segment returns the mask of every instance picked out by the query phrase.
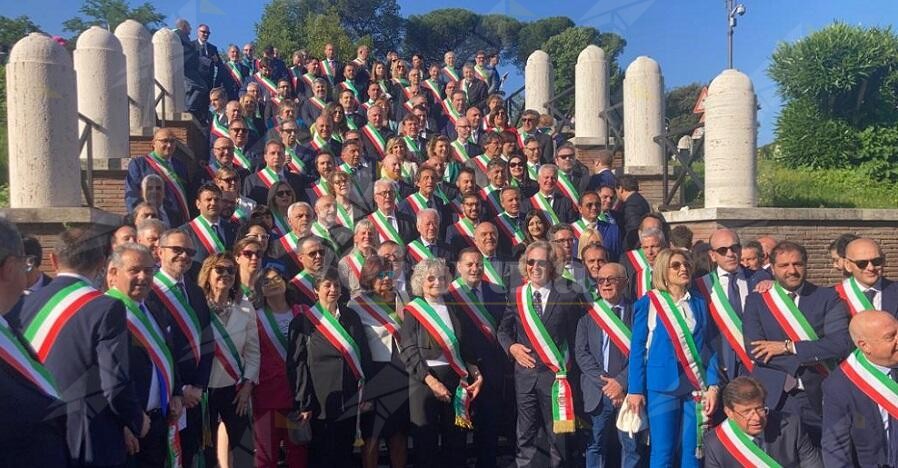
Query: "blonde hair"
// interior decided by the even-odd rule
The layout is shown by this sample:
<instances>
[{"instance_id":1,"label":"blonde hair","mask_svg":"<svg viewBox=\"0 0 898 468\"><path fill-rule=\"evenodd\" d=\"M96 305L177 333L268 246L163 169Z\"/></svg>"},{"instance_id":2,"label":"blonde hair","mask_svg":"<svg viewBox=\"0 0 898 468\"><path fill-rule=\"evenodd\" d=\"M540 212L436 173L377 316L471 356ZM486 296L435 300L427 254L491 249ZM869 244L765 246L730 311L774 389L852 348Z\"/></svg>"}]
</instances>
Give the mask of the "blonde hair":
<instances>
[{"instance_id":1,"label":"blonde hair","mask_svg":"<svg viewBox=\"0 0 898 468\"><path fill-rule=\"evenodd\" d=\"M652 266L653 270L652 279L652 285L654 289L669 292L670 286L667 274L672 258L676 256L682 256L690 272L694 272L694 263L689 252L678 249L673 249L667 248L662 250L658 253Z\"/></svg>"},{"instance_id":2,"label":"blonde hair","mask_svg":"<svg viewBox=\"0 0 898 468\"><path fill-rule=\"evenodd\" d=\"M578 240L577 251L577 258L582 259L584 253L590 245L595 243L602 244L603 242L603 238L600 232L592 228L588 228L583 231Z\"/></svg>"}]
</instances>

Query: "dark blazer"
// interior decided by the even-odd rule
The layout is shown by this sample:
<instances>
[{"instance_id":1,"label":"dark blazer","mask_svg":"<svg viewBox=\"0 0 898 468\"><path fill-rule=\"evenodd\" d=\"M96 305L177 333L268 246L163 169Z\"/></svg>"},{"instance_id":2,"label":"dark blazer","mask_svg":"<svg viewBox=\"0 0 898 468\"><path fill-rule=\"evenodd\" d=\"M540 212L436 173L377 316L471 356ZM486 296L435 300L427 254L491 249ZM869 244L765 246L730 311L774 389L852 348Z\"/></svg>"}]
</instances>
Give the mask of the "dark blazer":
<instances>
[{"instance_id":1,"label":"dark blazer","mask_svg":"<svg viewBox=\"0 0 898 468\"><path fill-rule=\"evenodd\" d=\"M419 237L416 227L416 219L398 210L394 210L394 215L396 219L398 233L402 240L407 243ZM370 214L367 219L372 219L373 214ZM381 237L381 243L383 240ZM380 234L378 234L380 239Z\"/></svg>"},{"instance_id":2,"label":"dark blazer","mask_svg":"<svg viewBox=\"0 0 898 468\"><path fill-rule=\"evenodd\" d=\"M199 238L190 225L186 223L178 228L190 238L193 243L196 253L193 258L194 267L199 268L202 263L209 255ZM219 223L219 227L224 236L221 240L225 250L229 250L234 243L236 238L236 234L238 226L228 220L220 218ZM195 272L198 273L198 269Z\"/></svg>"},{"instance_id":3,"label":"dark blazer","mask_svg":"<svg viewBox=\"0 0 898 468\"><path fill-rule=\"evenodd\" d=\"M727 382L739 376L748 375L748 371L744 366L733 348L722 332L720 332L719 327L715 327L716 331L712 339L711 343L717 351L718 355L719 372L722 381ZM751 282L752 271L746 268L740 266L739 268L745 277L749 293L752 291ZM740 319L744 313L744 304L735 304L731 301L730 302ZM717 267L713 264L711 264L712 271L716 271ZM703 295L707 302L709 298ZM738 314L741 310L743 314ZM724 293L726 296L726 289Z\"/></svg>"},{"instance_id":4,"label":"dark blazer","mask_svg":"<svg viewBox=\"0 0 898 468\"><path fill-rule=\"evenodd\" d=\"M129 352L130 366L130 377L139 402L146 408L148 404L149 393L152 381L155 377L155 367L145 347L132 336L130 340ZM174 328L178 327L172 323L171 317L159 303L153 306L147 305L147 308L158 326L169 350L174 350L173 336ZM174 370L173 395L182 395L181 388L183 384L180 380L176 369ZM168 408L161 408L165 412ZM161 387L160 392L165 391Z\"/></svg>"},{"instance_id":5,"label":"dark blazer","mask_svg":"<svg viewBox=\"0 0 898 468\"><path fill-rule=\"evenodd\" d=\"M217 69L220 60L217 47L207 41L205 47L200 44L198 40L194 40L191 45L197 50L199 65L199 73L206 81L207 88L211 89L213 84L213 79L216 73L222 71Z\"/></svg>"},{"instance_id":6,"label":"dark blazer","mask_svg":"<svg viewBox=\"0 0 898 468\"><path fill-rule=\"evenodd\" d=\"M225 89L229 100L238 100L240 96L240 92L250 76L250 69L239 61L235 63L236 68L240 71L242 80L238 81L231 73L230 68L226 63L222 62L218 74L218 80Z\"/></svg>"},{"instance_id":7,"label":"dark blazer","mask_svg":"<svg viewBox=\"0 0 898 468\"><path fill-rule=\"evenodd\" d=\"M638 229L644 215L651 212L651 208L647 200L638 192L633 192L622 204L621 213L622 211L622 228L625 240L625 249L632 249L638 247L639 243L638 233Z\"/></svg>"},{"instance_id":8,"label":"dark blazer","mask_svg":"<svg viewBox=\"0 0 898 468\"><path fill-rule=\"evenodd\" d=\"M485 107L486 101L488 94L488 88L485 82L474 77L467 89L467 100L468 106ZM465 79L462 79L462 82L458 88L464 90L463 84Z\"/></svg>"},{"instance_id":9,"label":"dark blazer","mask_svg":"<svg viewBox=\"0 0 898 468\"><path fill-rule=\"evenodd\" d=\"M67 442L72 460L99 465L119 465L125 463L126 457L122 427L128 426L135 435L140 432L143 419L143 404L139 402L129 377L128 345L129 341L124 305L120 301L107 296L101 296L84 305L62 328L44 363L45 367L53 376L66 404L67 424ZM21 322L25 331L43 306L59 291L75 283L77 279L70 276L59 276L44 288L26 297L21 312Z\"/></svg>"},{"instance_id":10,"label":"dark blazer","mask_svg":"<svg viewBox=\"0 0 898 468\"><path fill-rule=\"evenodd\" d=\"M279 237L277 238L271 238L269 250L270 256L276 260L285 267L285 278L290 279L302 270L302 265L289 254L285 245L283 237Z\"/></svg>"},{"instance_id":11,"label":"dark blazer","mask_svg":"<svg viewBox=\"0 0 898 468\"><path fill-rule=\"evenodd\" d=\"M609 260L618 263L622 253L623 242L621 228L614 217L608 212L606 221L597 220L595 227L602 236L602 243L608 251L609 255Z\"/></svg>"},{"instance_id":12,"label":"dark blazer","mask_svg":"<svg viewBox=\"0 0 898 468\"><path fill-rule=\"evenodd\" d=\"M361 193L361 197L355 187L350 187L349 199L358 205L368 207L368 210L373 210L374 206L373 202L374 198L374 182L380 178L377 172L377 164L369 161L363 161L356 169L351 178L355 186L357 186ZM338 164L342 164L341 160Z\"/></svg>"},{"instance_id":13,"label":"dark blazer","mask_svg":"<svg viewBox=\"0 0 898 468\"><path fill-rule=\"evenodd\" d=\"M817 468L823 466L819 449L812 444L810 439L804 431L798 417L789 414L771 410L767 417L767 422L762 436L761 449L773 458L784 468ZM716 431L712 429L704 435L704 467L709 468L727 468L741 466L740 462L735 459L727 450L717 436ZM833 466L847 466L850 464L846 463Z\"/></svg>"},{"instance_id":14,"label":"dark blazer","mask_svg":"<svg viewBox=\"0 0 898 468\"><path fill-rule=\"evenodd\" d=\"M449 293L445 297L446 303L457 307L458 317L463 324L464 329L470 331L466 337L477 360L477 364L484 376L484 386L489 389L498 390L503 388L504 377L510 369L508 360L498 341L488 338L483 332L478 329L478 325L469 317L453 294ZM507 291L482 280L479 286L482 296L482 304L487 313L497 324L501 323L507 303Z\"/></svg>"},{"instance_id":15,"label":"dark blazer","mask_svg":"<svg viewBox=\"0 0 898 468\"><path fill-rule=\"evenodd\" d=\"M889 435L884 426L878 404L871 399L846 377L842 369L838 367L823 383L823 396L826 402L823 408L822 437L821 444L824 464L828 467L862 466L885 466L889 464L889 451L898 450L898 444L890 446Z\"/></svg>"},{"instance_id":16,"label":"dark blazer","mask_svg":"<svg viewBox=\"0 0 898 468\"><path fill-rule=\"evenodd\" d=\"M581 161L575 161L574 166L568 176L571 180L572 183L578 192L578 195L582 195L587 189L591 175L589 170ZM579 206L574 205L574 209L579 212Z\"/></svg>"},{"instance_id":17,"label":"dark blazer","mask_svg":"<svg viewBox=\"0 0 898 468\"><path fill-rule=\"evenodd\" d=\"M375 145L367 135L367 134L360 129L362 148L363 155L370 164L373 162L379 162L382 158ZM384 138L384 143L388 142L390 138L396 136L395 133L386 126L379 129L380 135Z\"/></svg>"},{"instance_id":18,"label":"dark blazer","mask_svg":"<svg viewBox=\"0 0 898 468\"><path fill-rule=\"evenodd\" d=\"M882 309L889 312L898 318L898 282L892 281L885 278L881 278L882 293Z\"/></svg>"},{"instance_id":19,"label":"dark blazer","mask_svg":"<svg viewBox=\"0 0 898 468\"><path fill-rule=\"evenodd\" d=\"M508 233L498 219L493 219L492 221L496 226L499 233L499 238L498 249L503 256L511 258L514 250L512 239L512 234ZM526 204L521 204L521 209L518 216L514 220L518 225L525 236L527 231L525 223L525 219L527 211L523 208L531 208Z\"/></svg>"},{"instance_id":20,"label":"dark blazer","mask_svg":"<svg viewBox=\"0 0 898 468\"><path fill-rule=\"evenodd\" d=\"M627 289L625 292L626 296L629 301L634 302L642 297L637 297L637 285L638 277L635 268L625 254L627 253L623 251L619 257L619 261L624 267L627 278Z\"/></svg>"},{"instance_id":21,"label":"dark blazer","mask_svg":"<svg viewBox=\"0 0 898 468\"><path fill-rule=\"evenodd\" d=\"M805 316L820 339L813 341L803 341L795 343L796 355L782 355L774 357L766 364L756 360L752 376L758 379L768 391L767 405L773 409L781 399L787 374L802 379L809 401L817 410L821 412L822 396L821 383L825 377L816 365L831 360L841 361L853 348L848 332L848 313L833 288L823 288L806 281L799 290L798 308ZM761 340L784 341L788 338L759 293L750 293L747 299L743 316L743 331L747 349L751 350L750 342Z\"/></svg>"},{"instance_id":22,"label":"dark blazer","mask_svg":"<svg viewBox=\"0 0 898 468\"><path fill-rule=\"evenodd\" d=\"M565 223L571 223L577 220L578 214L573 205L571 200L556 190L553 194L551 205L560 222ZM539 208L534 195L528 199L529 210L538 209ZM552 221L547 217L550 223Z\"/></svg>"},{"instance_id":23,"label":"dark blazer","mask_svg":"<svg viewBox=\"0 0 898 468\"><path fill-rule=\"evenodd\" d=\"M438 239L436 243L432 244L432 248L431 250L435 258L449 259L452 258L452 251L449 245ZM407 271L407 277L411 278L411 274L414 267L418 262L412 254L408 244L406 244L406 249L405 264Z\"/></svg>"},{"instance_id":24,"label":"dark blazer","mask_svg":"<svg viewBox=\"0 0 898 468\"><path fill-rule=\"evenodd\" d=\"M601 376L614 378L623 388L625 394L627 390L628 370L628 355L623 354L611 340L609 346L608 368L604 364L603 344L606 333L590 314L586 313L579 320L577 327L574 353L577 364L582 373L580 380L580 387L583 397L584 411L593 412L602 404L604 397L602 390L604 383ZM632 326L632 305L622 300L621 305L623 309L621 318L628 327Z\"/></svg>"},{"instance_id":25,"label":"dark blazer","mask_svg":"<svg viewBox=\"0 0 898 468\"><path fill-rule=\"evenodd\" d=\"M463 249L469 247L475 247L474 241L461 231L459 229L455 223L452 223L447 229L445 238L451 252L451 257L453 260L457 259L458 253ZM476 222L473 224L476 226ZM500 241L500 246L502 245Z\"/></svg>"},{"instance_id":26,"label":"dark blazer","mask_svg":"<svg viewBox=\"0 0 898 468\"><path fill-rule=\"evenodd\" d=\"M258 172L254 172L246 177L243 181L243 185L241 195L252 199L259 204L267 204L267 200L269 189L262 180ZM305 188L307 185L303 177L284 169L283 172L283 180L287 182L295 192L297 201L300 201L305 194Z\"/></svg>"},{"instance_id":27,"label":"dark blazer","mask_svg":"<svg viewBox=\"0 0 898 468\"><path fill-rule=\"evenodd\" d=\"M609 187L613 189L616 188L617 180L612 170L608 169L609 170L603 170L594 174L590 177L586 189L596 191L605 186Z\"/></svg>"},{"instance_id":28,"label":"dark blazer","mask_svg":"<svg viewBox=\"0 0 898 468\"><path fill-rule=\"evenodd\" d=\"M333 246L326 240L322 239L326 247L335 247L334 255L336 255L336 260L338 260L347 254L353 247L353 231L344 226L338 224L333 226L328 230L332 240L337 245Z\"/></svg>"},{"instance_id":29,"label":"dark blazer","mask_svg":"<svg viewBox=\"0 0 898 468\"><path fill-rule=\"evenodd\" d=\"M299 109L299 115L302 119L310 128L313 127L316 120L322 113L324 109L319 109L312 101L310 96L309 98L302 102ZM324 103L330 102L328 98L324 98Z\"/></svg>"},{"instance_id":30,"label":"dark blazer","mask_svg":"<svg viewBox=\"0 0 898 468\"><path fill-rule=\"evenodd\" d=\"M141 182L146 175L153 174L161 175L151 168L147 162L147 156L134 157L129 161L128 172L125 181L125 200L127 211L131 212L137 204L143 201L142 197ZM163 207L170 221L170 226L177 226L185 222L192 217L190 213L182 213L173 189L166 183ZM191 202L194 198L190 192L188 172L185 166L173 156L170 160L172 167L183 183L188 209L192 211Z\"/></svg>"},{"instance_id":31,"label":"dark blazer","mask_svg":"<svg viewBox=\"0 0 898 468\"><path fill-rule=\"evenodd\" d=\"M431 372L426 360L445 359L441 348L416 318L410 313L406 312L400 330L400 356L411 379L422 383ZM477 356L473 348L473 341L467 336L472 332L468 327L468 322L461 320L465 313L455 305L447 302L446 304L454 332L460 346L460 354L465 363L477 363Z\"/></svg>"}]
</instances>

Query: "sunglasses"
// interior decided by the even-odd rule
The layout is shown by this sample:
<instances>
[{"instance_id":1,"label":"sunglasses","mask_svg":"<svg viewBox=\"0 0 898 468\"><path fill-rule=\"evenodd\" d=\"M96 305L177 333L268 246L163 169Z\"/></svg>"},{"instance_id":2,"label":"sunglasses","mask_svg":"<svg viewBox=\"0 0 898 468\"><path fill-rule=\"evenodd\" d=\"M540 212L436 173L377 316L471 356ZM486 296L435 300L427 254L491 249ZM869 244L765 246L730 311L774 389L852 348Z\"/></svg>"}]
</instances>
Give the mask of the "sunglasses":
<instances>
[{"instance_id":1,"label":"sunglasses","mask_svg":"<svg viewBox=\"0 0 898 468\"><path fill-rule=\"evenodd\" d=\"M237 177L229 177L225 178L220 178L221 181L230 184L235 183L239 180L238 179Z\"/></svg>"},{"instance_id":2,"label":"sunglasses","mask_svg":"<svg viewBox=\"0 0 898 468\"><path fill-rule=\"evenodd\" d=\"M550 263L546 260L536 259L528 259L526 263L528 266L533 267L547 268L549 264Z\"/></svg>"},{"instance_id":3,"label":"sunglasses","mask_svg":"<svg viewBox=\"0 0 898 468\"><path fill-rule=\"evenodd\" d=\"M193 257L196 253L195 249L178 246L160 246L160 248L167 249L171 250L175 256L185 255L189 257Z\"/></svg>"},{"instance_id":4,"label":"sunglasses","mask_svg":"<svg viewBox=\"0 0 898 468\"><path fill-rule=\"evenodd\" d=\"M563 160L567 160L572 158L575 156L572 154L562 154L564 155L559 154L558 156L557 154L557 159Z\"/></svg>"},{"instance_id":5,"label":"sunglasses","mask_svg":"<svg viewBox=\"0 0 898 468\"><path fill-rule=\"evenodd\" d=\"M261 258L261 255L259 251L251 250L244 250L240 252L240 255L245 258Z\"/></svg>"},{"instance_id":6,"label":"sunglasses","mask_svg":"<svg viewBox=\"0 0 898 468\"><path fill-rule=\"evenodd\" d=\"M233 132L236 134L242 134L247 132L249 130L245 128L232 128L229 130Z\"/></svg>"},{"instance_id":7,"label":"sunglasses","mask_svg":"<svg viewBox=\"0 0 898 468\"><path fill-rule=\"evenodd\" d=\"M270 235L268 234L250 234L245 237L247 238L253 238L257 239L261 241L266 241L270 239Z\"/></svg>"},{"instance_id":8,"label":"sunglasses","mask_svg":"<svg viewBox=\"0 0 898 468\"><path fill-rule=\"evenodd\" d=\"M292 196L294 192L287 190L276 191L276 196L281 197Z\"/></svg>"},{"instance_id":9,"label":"sunglasses","mask_svg":"<svg viewBox=\"0 0 898 468\"><path fill-rule=\"evenodd\" d=\"M318 250L314 250L310 252L306 253L307 256L312 257L324 256L325 252L322 248Z\"/></svg>"},{"instance_id":10,"label":"sunglasses","mask_svg":"<svg viewBox=\"0 0 898 468\"><path fill-rule=\"evenodd\" d=\"M263 280L263 286L271 286L283 283L283 279L280 275L276 275L278 276L266 277Z\"/></svg>"},{"instance_id":11,"label":"sunglasses","mask_svg":"<svg viewBox=\"0 0 898 468\"><path fill-rule=\"evenodd\" d=\"M863 270L867 268L871 263L875 267L880 267L884 265L885 261L884 257L880 256L875 258L870 259L860 260L847 259L856 265L859 269Z\"/></svg>"},{"instance_id":12,"label":"sunglasses","mask_svg":"<svg viewBox=\"0 0 898 468\"><path fill-rule=\"evenodd\" d=\"M521 163L509 163L508 166L510 168L519 168L523 166L523 164Z\"/></svg>"},{"instance_id":13,"label":"sunglasses","mask_svg":"<svg viewBox=\"0 0 898 468\"><path fill-rule=\"evenodd\" d=\"M384 270L386 271L382 271L378 272L376 277L381 280L388 279L392 279L394 276L394 271L390 270Z\"/></svg>"},{"instance_id":14,"label":"sunglasses","mask_svg":"<svg viewBox=\"0 0 898 468\"><path fill-rule=\"evenodd\" d=\"M685 268L686 270L690 270L690 265L684 262L674 261L670 263L669 268L672 270L680 270L681 268Z\"/></svg>"},{"instance_id":15,"label":"sunglasses","mask_svg":"<svg viewBox=\"0 0 898 468\"><path fill-rule=\"evenodd\" d=\"M730 246L723 246L712 250L722 256L726 255L728 251L732 251L734 254L738 254L741 252L742 246L737 243Z\"/></svg>"},{"instance_id":16,"label":"sunglasses","mask_svg":"<svg viewBox=\"0 0 898 468\"><path fill-rule=\"evenodd\" d=\"M218 275L223 276L233 276L235 272L235 268L233 267L216 266L215 265L214 270Z\"/></svg>"}]
</instances>

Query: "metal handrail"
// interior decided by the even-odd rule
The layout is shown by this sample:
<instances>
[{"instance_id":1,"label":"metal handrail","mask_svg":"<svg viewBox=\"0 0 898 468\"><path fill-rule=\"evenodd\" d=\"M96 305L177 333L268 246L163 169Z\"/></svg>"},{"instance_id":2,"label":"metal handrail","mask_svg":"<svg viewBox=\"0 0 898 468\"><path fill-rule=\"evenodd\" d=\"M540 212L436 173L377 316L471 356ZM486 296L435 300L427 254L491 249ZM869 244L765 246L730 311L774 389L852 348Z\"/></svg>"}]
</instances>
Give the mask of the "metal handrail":
<instances>
[{"instance_id":1,"label":"metal handrail","mask_svg":"<svg viewBox=\"0 0 898 468\"><path fill-rule=\"evenodd\" d=\"M101 128L98 124L93 121L79 112L78 115L79 120L85 124L85 126L79 138L79 155L86 147L87 161L87 166L85 172L85 176L81 178L82 191L89 207L94 207L93 172L93 157L92 134L94 128Z\"/></svg>"},{"instance_id":2,"label":"metal handrail","mask_svg":"<svg viewBox=\"0 0 898 468\"><path fill-rule=\"evenodd\" d=\"M685 182L687 174L700 190L704 191L704 182L691 167L692 163L697 160L697 156L703 147L703 138L699 145L693 145L692 150L680 150L670 136L687 133L705 125L701 122L689 127L679 128L674 131L667 129L663 134L653 137L653 141L661 146L665 153L663 160L662 187L663 191L662 206L669 206L677 192L680 192L681 200L685 199L681 187ZM678 174L673 186L669 186L669 154L674 155L680 163L682 171Z\"/></svg>"},{"instance_id":3,"label":"metal handrail","mask_svg":"<svg viewBox=\"0 0 898 468\"><path fill-rule=\"evenodd\" d=\"M158 80L154 79L155 86L157 87L160 92L156 97L154 103L154 108L161 102L162 107L161 112L161 116L157 115L157 117L160 121L160 127L166 127L166 103L164 98L167 96L172 98L174 97Z\"/></svg>"}]
</instances>

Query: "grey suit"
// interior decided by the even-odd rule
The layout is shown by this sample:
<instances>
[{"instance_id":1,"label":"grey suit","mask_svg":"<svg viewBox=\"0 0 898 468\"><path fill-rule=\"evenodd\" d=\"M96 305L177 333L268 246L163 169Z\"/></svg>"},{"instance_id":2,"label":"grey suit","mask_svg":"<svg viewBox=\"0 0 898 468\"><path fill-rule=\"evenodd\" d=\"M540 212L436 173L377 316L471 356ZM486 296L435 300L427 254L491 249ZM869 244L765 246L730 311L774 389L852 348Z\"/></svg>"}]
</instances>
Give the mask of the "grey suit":
<instances>
[{"instance_id":1,"label":"grey suit","mask_svg":"<svg viewBox=\"0 0 898 468\"><path fill-rule=\"evenodd\" d=\"M770 411L761 442L760 448L785 468L790 467L810 468L823 466L819 450L812 444L809 437L803 430L798 417L775 411ZM704 468L727 468L742 466L728 451L719 439L715 430L711 430L704 436Z\"/></svg>"}]
</instances>

